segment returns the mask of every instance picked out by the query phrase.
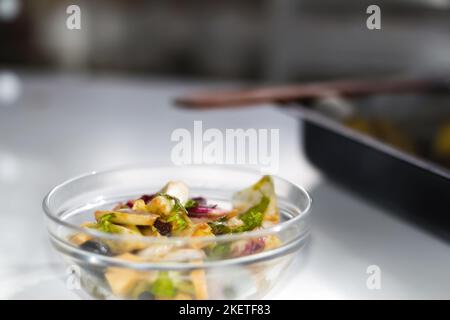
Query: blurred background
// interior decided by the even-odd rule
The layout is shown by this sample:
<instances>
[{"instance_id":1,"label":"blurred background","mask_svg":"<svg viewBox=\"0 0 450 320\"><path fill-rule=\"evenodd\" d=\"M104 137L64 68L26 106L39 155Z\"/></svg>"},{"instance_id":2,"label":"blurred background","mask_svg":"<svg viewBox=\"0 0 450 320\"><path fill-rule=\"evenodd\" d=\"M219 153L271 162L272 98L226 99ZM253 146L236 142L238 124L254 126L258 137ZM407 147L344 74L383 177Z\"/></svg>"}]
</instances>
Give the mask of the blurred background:
<instances>
[{"instance_id":1,"label":"blurred background","mask_svg":"<svg viewBox=\"0 0 450 320\"><path fill-rule=\"evenodd\" d=\"M257 81L285 81L318 79L336 77L413 72L441 72L450 68L449 16L450 0L381 0L376 2L382 9L382 31L366 29L367 7L374 3L370 0L322 1L306 0L223 0L209 1L205 0L127 1L115 0L83 1L42 0L38 1L14 0L0 0L0 68L26 68L44 70L149 74L228 79L247 79ZM69 4L79 4L82 14L82 30L69 30L65 27L66 9Z\"/></svg>"},{"instance_id":2,"label":"blurred background","mask_svg":"<svg viewBox=\"0 0 450 320\"><path fill-rule=\"evenodd\" d=\"M249 128L280 129L280 175L311 190L315 201L313 231L308 258L294 263L289 283L282 283L271 298L297 299L302 298L340 299L353 298L450 298L450 276L448 272L450 264L449 244L391 214L388 210L358 197L323 177L307 160L302 150L302 125L297 118L269 104L256 108L209 111L187 111L174 107L173 102L176 97L195 90L265 84L280 84L352 77L369 78L373 76L450 74L450 0L163 0L0 0L0 197L2 201L0 216L7 224L0 234L0 298L55 299L75 297L64 286L64 271L59 270L60 262L49 245L40 203L44 196L55 185L78 174L137 162L146 163L170 162L171 134L176 128L192 128L193 120L203 120L205 128ZM366 267L372 264L378 264L383 271L383 290L371 291L366 288ZM73 3L81 8L81 30L70 30L66 27L67 7ZM366 8L373 3L381 7L381 30L368 30ZM450 164L450 126L445 141L445 150Z\"/></svg>"}]
</instances>

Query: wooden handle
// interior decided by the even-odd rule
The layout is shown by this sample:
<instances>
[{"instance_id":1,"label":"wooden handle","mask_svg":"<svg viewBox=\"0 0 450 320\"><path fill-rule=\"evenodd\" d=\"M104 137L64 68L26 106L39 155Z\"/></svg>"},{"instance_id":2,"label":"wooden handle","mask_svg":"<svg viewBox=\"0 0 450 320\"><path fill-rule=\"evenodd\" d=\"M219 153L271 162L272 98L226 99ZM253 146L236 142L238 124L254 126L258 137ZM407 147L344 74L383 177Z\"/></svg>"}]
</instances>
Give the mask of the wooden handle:
<instances>
[{"instance_id":1,"label":"wooden handle","mask_svg":"<svg viewBox=\"0 0 450 320\"><path fill-rule=\"evenodd\" d=\"M427 79L379 79L381 80L340 81L304 84L286 86L272 87L216 92L208 92L198 93L176 99L176 104L181 107L202 109L206 109L224 107L232 107L261 104L265 103L284 102L294 101L302 99L318 98L330 95L349 96L356 96L386 93L415 92L420 92L442 88L445 83L446 90L448 86L446 82Z\"/></svg>"}]
</instances>

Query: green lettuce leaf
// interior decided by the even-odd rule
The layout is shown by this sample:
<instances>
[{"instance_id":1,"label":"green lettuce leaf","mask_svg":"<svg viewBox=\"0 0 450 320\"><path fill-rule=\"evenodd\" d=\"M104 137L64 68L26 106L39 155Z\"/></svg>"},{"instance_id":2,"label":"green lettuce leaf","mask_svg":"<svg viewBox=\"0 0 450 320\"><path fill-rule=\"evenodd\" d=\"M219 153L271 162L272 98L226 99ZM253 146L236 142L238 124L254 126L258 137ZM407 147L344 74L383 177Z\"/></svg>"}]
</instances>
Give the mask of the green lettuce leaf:
<instances>
[{"instance_id":1,"label":"green lettuce leaf","mask_svg":"<svg viewBox=\"0 0 450 320\"><path fill-rule=\"evenodd\" d=\"M159 274L158 278L153 283L151 288L151 292L156 296L168 298L173 298L176 294L176 289L173 282L170 278L167 271L161 271Z\"/></svg>"},{"instance_id":2,"label":"green lettuce leaf","mask_svg":"<svg viewBox=\"0 0 450 320\"><path fill-rule=\"evenodd\" d=\"M231 233L237 233L249 231L261 226L264 217L264 213L270 203L270 199L266 196L262 196L261 201L256 205L252 207L237 217L243 222L243 225L235 228L230 228L226 223L226 218L223 218L216 221L210 222L209 225L212 229L213 233L216 235Z\"/></svg>"},{"instance_id":3,"label":"green lettuce leaf","mask_svg":"<svg viewBox=\"0 0 450 320\"><path fill-rule=\"evenodd\" d=\"M260 203L252 207L238 217L245 223L243 225L233 230L233 232L241 232L250 231L256 228L261 226L263 219L265 210L266 210L270 202L269 198L264 195L261 199Z\"/></svg>"},{"instance_id":4,"label":"green lettuce leaf","mask_svg":"<svg viewBox=\"0 0 450 320\"><path fill-rule=\"evenodd\" d=\"M230 233L232 232L231 228L226 225L226 218L222 218L216 221L209 222L208 225L211 227L213 234L218 235Z\"/></svg>"},{"instance_id":5,"label":"green lettuce leaf","mask_svg":"<svg viewBox=\"0 0 450 320\"><path fill-rule=\"evenodd\" d=\"M190 221L187 215L187 211L186 209L181 203L178 198L171 196L167 194L162 193L157 195L162 196L174 201L174 205L171 211L169 216L166 220L167 222L171 222L172 224L173 230L183 230L189 225Z\"/></svg>"},{"instance_id":6,"label":"green lettuce leaf","mask_svg":"<svg viewBox=\"0 0 450 320\"><path fill-rule=\"evenodd\" d=\"M111 214L107 214L102 216L97 223L97 229L104 232L110 233L114 233L114 224L110 220L114 218L114 214L112 212Z\"/></svg>"}]
</instances>

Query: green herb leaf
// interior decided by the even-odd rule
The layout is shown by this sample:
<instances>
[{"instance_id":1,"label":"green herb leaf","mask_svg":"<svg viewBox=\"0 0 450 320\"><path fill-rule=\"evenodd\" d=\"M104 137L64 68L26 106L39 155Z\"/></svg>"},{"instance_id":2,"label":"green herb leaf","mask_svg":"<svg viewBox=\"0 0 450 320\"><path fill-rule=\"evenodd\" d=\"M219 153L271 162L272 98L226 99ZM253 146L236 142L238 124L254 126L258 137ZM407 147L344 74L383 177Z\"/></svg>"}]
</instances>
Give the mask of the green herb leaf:
<instances>
[{"instance_id":1,"label":"green herb leaf","mask_svg":"<svg viewBox=\"0 0 450 320\"><path fill-rule=\"evenodd\" d=\"M182 211L182 212L187 214L187 210L186 209L181 203L178 198L172 196L164 193L159 193L158 196L162 196L174 201L174 206L172 209L172 211Z\"/></svg>"},{"instance_id":2,"label":"green herb leaf","mask_svg":"<svg viewBox=\"0 0 450 320\"><path fill-rule=\"evenodd\" d=\"M214 259L218 259L227 257L229 255L231 248L230 243L226 243L222 244L218 244L213 247L210 251L208 255L210 258Z\"/></svg>"},{"instance_id":3,"label":"green herb leaf","mask_svg":"<svg viewBox=\"0 0 450 320\"><path fill-rule=\"evenodd\" d=\"M207 224L211 227L213 234L218 235L230 233L232 232L231 228L226 225L226 220L223 218L216 221L210 222Z\"/></svg>"},{"instance_id":4,"label":"green herb leaf","mask_svg":"<svg viewBox=\"0 0 450 320\"><path fill-rule=\"evenodd\" d=\"M258 204L252 207L238 217L243 223L243 225L239 227L233 229L227 226L225 217L207 224L212 228L212 232L216 235L220 235L230 233L238 233L252 230L256 228L261 226L263 219L265 210L266 210L270 202L270 198L263 196Z\"/></svg>"},{"instance_id":5,"label":"green herb leaf","mask_svg":"<svg viewBox=\"0 0 450 320\"><path fill-rule=\"evenodd\" d=\"M188 199L188 200L185 204L184 206L186 210L187 209L192 208L197 206L197 202L196 201L192 199Z\"/></svg>"},{"instance_id":6,"label":"green herb leaf","mask_svg":"<svg viewBox=\"0 0 450 320\"><path fill-rule=\"evenodd\" d=\"M272 185L273 187L273 182L271 176L267 175L265 175L257 182L251 187L254 190L259 190L266 184Z\"/></svg>"},{"instance_id":7,"label":"green herb leaf","mask_svg":"<svg viewBox=\"0 0 450 320\"><path fill-rule=\"evenodd\" d=\"M168 195L169 194L160 193L159 196L162 196L174 201L174 205L172 209L169 218L165 221L174 223L173 224L173 229L176 230L182 230L186 228L190 222L188 217L187 216L187 212L186 208L182 205L178 198Z\"/></svg>"},{"instance_id":8,"label":"green herb leaf","mask_svg":"<svg viewBox=\"0 0 450 320\"><path fill-rule=\"evenodd\" d=\"M97 224L97 229L104 232L110 233L114 233L113 228L114 230L111 220L112 219L114 218L114 214L112 213L104 215L99 219L99 220Z\"/></svg>"},{"instance_id":9,"label":"green herb leaf","mask_svg":"<svg viewBox=\"0 0 450 320\"><path fill-rule=\"evenodd\" d=\"M186 220L182 215L180 212L175 212L171 214L171 215L167 220L167 222L172 222L175 230L182 230L186 228L188 224Z\"/></svg>"},{"instance_id":10,"label":"green herb leaf","mask_svg":"<svg viewBox=\"0 0 450 320\"><path fill-rule=\"evenodd\" d=\"M151 291L155 296L171 298L175 296L176 292L176 289L174 285L172 280L170 278L167 271L161 271L158 277L152 285L151 290Z\"/></svg>"},{"instance_id":11,"label":"green herb leaf","mask_svg":"<svg viewBox=\"0 0 450 320\"><path fill-rule=\"evenodd\" d=\"M266 210L270 202L270 198L263 196L260 203L249 209L244 213L239 216L239 217L243 222L245 224L233 230L233 232L241 232L250 231L256 228L261 226L263 219L265 210Z\"/></svg>"}]
</instances>

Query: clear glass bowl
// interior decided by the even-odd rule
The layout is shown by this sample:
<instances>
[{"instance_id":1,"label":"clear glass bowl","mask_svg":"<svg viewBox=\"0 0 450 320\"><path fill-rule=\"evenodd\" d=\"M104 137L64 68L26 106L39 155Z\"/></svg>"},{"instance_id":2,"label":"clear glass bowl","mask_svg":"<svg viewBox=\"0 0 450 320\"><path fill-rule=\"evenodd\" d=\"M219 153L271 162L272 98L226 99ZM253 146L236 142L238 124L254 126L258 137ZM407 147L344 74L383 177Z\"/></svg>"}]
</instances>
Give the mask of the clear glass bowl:
<instances>
[{"instance_id":1,"label":"clear glass bowl","mask_svg":"<svg viewBox=\"0 0 450 320\"><path fill-rule=\"evenodd\" d=\"M44 199L43 207L46 214L48 231L52 243L65 259L68 265L73 266L78 270L82 289L92 297L102 299L118 299L155 298L142 293L157 280L163 289L168 286L172 293L167 298L172 299L258 299L268 293L294 256L305 244L309 231L309 211L312 199L304 189L278 177L273 177L282 222L269 228L238 234L230 234L213 237L167 238L128 236L104 233L92 229L80 228L81 223L94 220L94 211L98 209L109 209L119 202L156 192L170 180L183 180L190 188L190 197L201 196L224 207L229 206L232 193L251 185L261 178L259 171L235 166L221 166L193 166L131 167L102 172L94 172L69 180L54 188ZM82 233L98 240L119 245L140 244L149 250L145 261L132 261L94 253L81 249L70 240L76 233ZM181 254L168 262L152 258L169 248L177 248ZM213 246L226 249L215 252L207 251ZM230 249L239 250L239 254L230 254ZM192 258L199 252L209 253ZM171 279L170 283L164 282L167 278Z\"/></svg>"}]
</instances>

